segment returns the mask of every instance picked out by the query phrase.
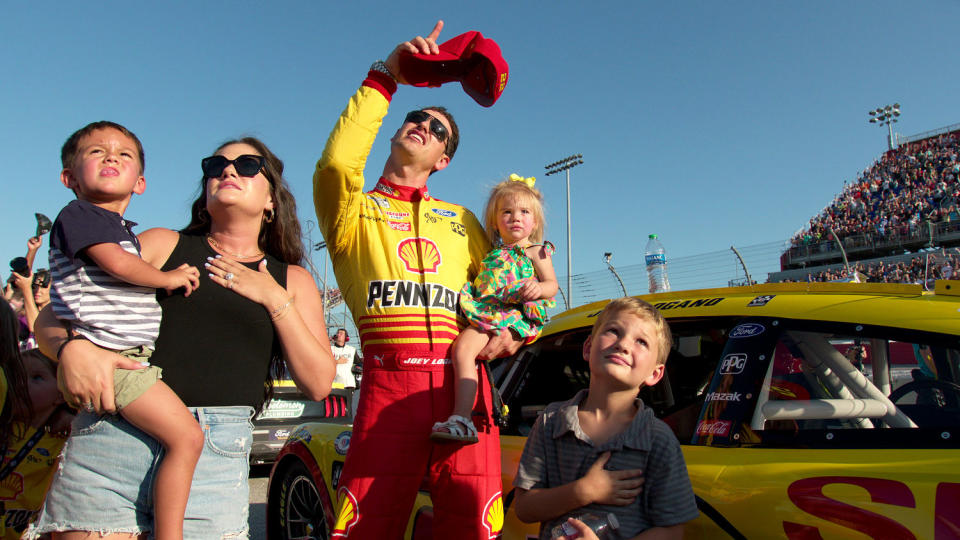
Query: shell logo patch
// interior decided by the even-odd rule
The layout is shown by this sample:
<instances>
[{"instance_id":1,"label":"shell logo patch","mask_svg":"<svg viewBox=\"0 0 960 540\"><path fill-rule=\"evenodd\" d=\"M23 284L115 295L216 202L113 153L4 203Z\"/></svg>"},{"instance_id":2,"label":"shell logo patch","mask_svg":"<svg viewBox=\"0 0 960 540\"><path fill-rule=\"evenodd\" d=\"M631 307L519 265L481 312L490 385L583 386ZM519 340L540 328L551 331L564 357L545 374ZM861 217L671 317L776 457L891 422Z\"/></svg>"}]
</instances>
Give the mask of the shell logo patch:
<instances>
[{"instance_id":1,"label":"shell logo patch","mask_svg":"<svg viewBox=\"0 0 960 540\"><path fill-rule=\"evenodd\" d=\"M20 473L12 472L0 484L0 500L14 500L23 492L24 486L24 482L23 477Z\"/></svg>"},{"instance_id":2,"label":"shell logo patch","mask_svg":"<svg viewBox=\"0 0 960 540\"><path fill-rule=\"evenodd\" d=\"M501 492L497 492L486 504L483 511L483 526L488 535L487 539L495 539L500 538L504 522L503 505Z\"/></svg>"},{"instance_id":3,"label":"shell logo patch","mask_svg":"<svg viewBox=\"0 0 960 540\"><path fill-rule=\"evenodd\" d=\"M347 537L351 528L358 522L360 515L356 499L352 493L345 487L341 487L339 492L341 504L337 519L332 533L332 537Z\"/></svg>"},{"instance_id":4,"label":"shell logo patch","mask_svg":"<svg viewBox=\"0 0 960 540\"><path fill-rule=\"evenodd\" d=\"M415 237L406 239L398 244L397 249L397 255L404 263L407 271L415 273L436 273L438 268L442 261L439 250L433 241L422 237Z\"/></svg>"}]
</instances>

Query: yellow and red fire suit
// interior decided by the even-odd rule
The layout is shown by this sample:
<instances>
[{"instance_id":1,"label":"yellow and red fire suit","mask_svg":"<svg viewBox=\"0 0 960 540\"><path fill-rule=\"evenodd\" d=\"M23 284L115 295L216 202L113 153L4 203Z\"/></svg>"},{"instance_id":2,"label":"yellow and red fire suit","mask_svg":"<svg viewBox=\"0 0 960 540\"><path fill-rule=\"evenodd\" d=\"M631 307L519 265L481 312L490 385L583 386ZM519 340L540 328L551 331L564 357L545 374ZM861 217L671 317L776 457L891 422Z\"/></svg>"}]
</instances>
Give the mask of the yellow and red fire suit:
<instances>
[{"instance_id":1,"label":"yellow and red fire suit","mask_svg":"<svg viewBox=\"0 0 960 540\"><path fill-rule=\"evenodd\" d=\"M386 75L371 71L340 117L329 138L314 175L314 203L341 292L354 317L361 339L364 360L360 399L339 490L340 511L332 536L336 538L399 538L405 529L418 488L426 482L434 505L434 533L436 538L483 539L498 538L503 523L498 430L492 420L489 388L482 374L473 418L481 441L475 445L434 444L428 439L433 422L446 420L453 409L454 386L449 347L466 322L457 316L458 290L475 276L490 245L476 217L461 206L431 198L426 188L417 189L394 185L382 177L371 191L363 192L363 172L367 158L397 85Z\"/></svg>"}]
</instances>

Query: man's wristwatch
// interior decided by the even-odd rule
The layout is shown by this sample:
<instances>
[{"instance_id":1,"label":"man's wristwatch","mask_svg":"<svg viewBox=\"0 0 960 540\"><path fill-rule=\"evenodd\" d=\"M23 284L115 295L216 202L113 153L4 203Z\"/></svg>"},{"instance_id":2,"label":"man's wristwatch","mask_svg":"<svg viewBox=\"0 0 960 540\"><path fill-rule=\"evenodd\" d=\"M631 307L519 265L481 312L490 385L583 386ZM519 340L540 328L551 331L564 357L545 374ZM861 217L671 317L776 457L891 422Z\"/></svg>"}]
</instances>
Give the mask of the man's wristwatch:
<instances>
[{"instance_id":1,"label":"man's wristwatch","mask_svg":"<svg viewBox=\"0 0 960 540\"><path fill-rule=\"evenodd\" d=\"M395 81L397 80L395 76L391 73L384 61L378 60L370 66L370 70L379 72L384 74L388 76Z\"/></svg>"}]
</instances>

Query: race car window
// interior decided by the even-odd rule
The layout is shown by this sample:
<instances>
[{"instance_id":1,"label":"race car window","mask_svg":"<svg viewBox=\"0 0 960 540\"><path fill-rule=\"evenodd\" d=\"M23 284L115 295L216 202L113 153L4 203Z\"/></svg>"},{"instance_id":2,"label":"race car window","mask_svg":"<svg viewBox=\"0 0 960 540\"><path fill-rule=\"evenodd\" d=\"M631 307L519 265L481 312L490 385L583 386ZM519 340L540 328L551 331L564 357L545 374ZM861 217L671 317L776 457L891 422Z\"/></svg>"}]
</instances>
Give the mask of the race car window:
<instances>
[{"instance_id":1,"label":"race car window","mask_svg":"<svg viewBox=\"0 0 960 540\"><path fill-rule=\"evenodd\" d=\"M853 327L821 324L819 328L808 321L802 324L784 323L774 346L773 355L750 425L755 441L764 444L856 443L929 444L960 427L960 386L956 385L960 358L955 337L892 329ZM905 437L892 430L931 431L928 437L917 436ZM849 432L840 440L839 433Z\"/></svg>"},{"instance_id":2,"label":"race car window","mask_svg":"<svg viewBox=\"0 0 960 540\"><path fill-rule=\"evenodd\" d=\"M527 435L538 415L550 402L567 400L589 384L589 365L583 358L582 347L590 332L588 327L541 338L532 345L523 349L514 357L498 360L492 363L494 379L510 409L508 427L502 430L502 434ZM729 330L736 322L731 317L669 321L674 339L663 379L655 386L642 389L638 397L671 427L682 443L690 441L710 380L720 359Z\"/></svg>"},{"instance_id":3,"label":"race car window","mask_svg":"<svg viewBox=\"0 0 960 540\"><path fill-rule=\"evenodd\" d=\"M944 444L960 427L960 355L956 336L856 324L753 318L740 321L732 330L709 389L693 435L693 444L731 446L762 444L795 446L859 444L890 446ZM905 429L913 430L914 436L904 437L892 432Z\"/></svg>"}]
</instances>

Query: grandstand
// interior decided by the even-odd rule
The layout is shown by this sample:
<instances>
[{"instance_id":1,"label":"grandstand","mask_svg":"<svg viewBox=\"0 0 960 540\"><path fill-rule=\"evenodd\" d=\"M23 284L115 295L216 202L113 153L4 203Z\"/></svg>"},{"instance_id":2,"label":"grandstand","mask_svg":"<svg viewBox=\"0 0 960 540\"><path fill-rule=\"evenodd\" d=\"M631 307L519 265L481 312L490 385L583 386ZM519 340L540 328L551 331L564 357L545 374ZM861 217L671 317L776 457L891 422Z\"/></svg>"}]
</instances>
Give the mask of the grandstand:
<instances>
[{"instance_id":1,"label":"grandstand","mask_svg":"<svg viewBox=\"0 0 960 540\"><path fill-rule=\"evenodd\" d=\"M870 281L921 282L952 275L957 253L952 248L960 247L960 183L957 178L960 174L960 124L905 139L899 147L887 152L857 178L847 185L821 213L811 219L807 227L791 239L791 246L781 255L781 271L769 275L770 281L794 281L852 279L855 274ZM845 256L850 262L849 268L844 261Z\"/></svg>"}]
</instances>

